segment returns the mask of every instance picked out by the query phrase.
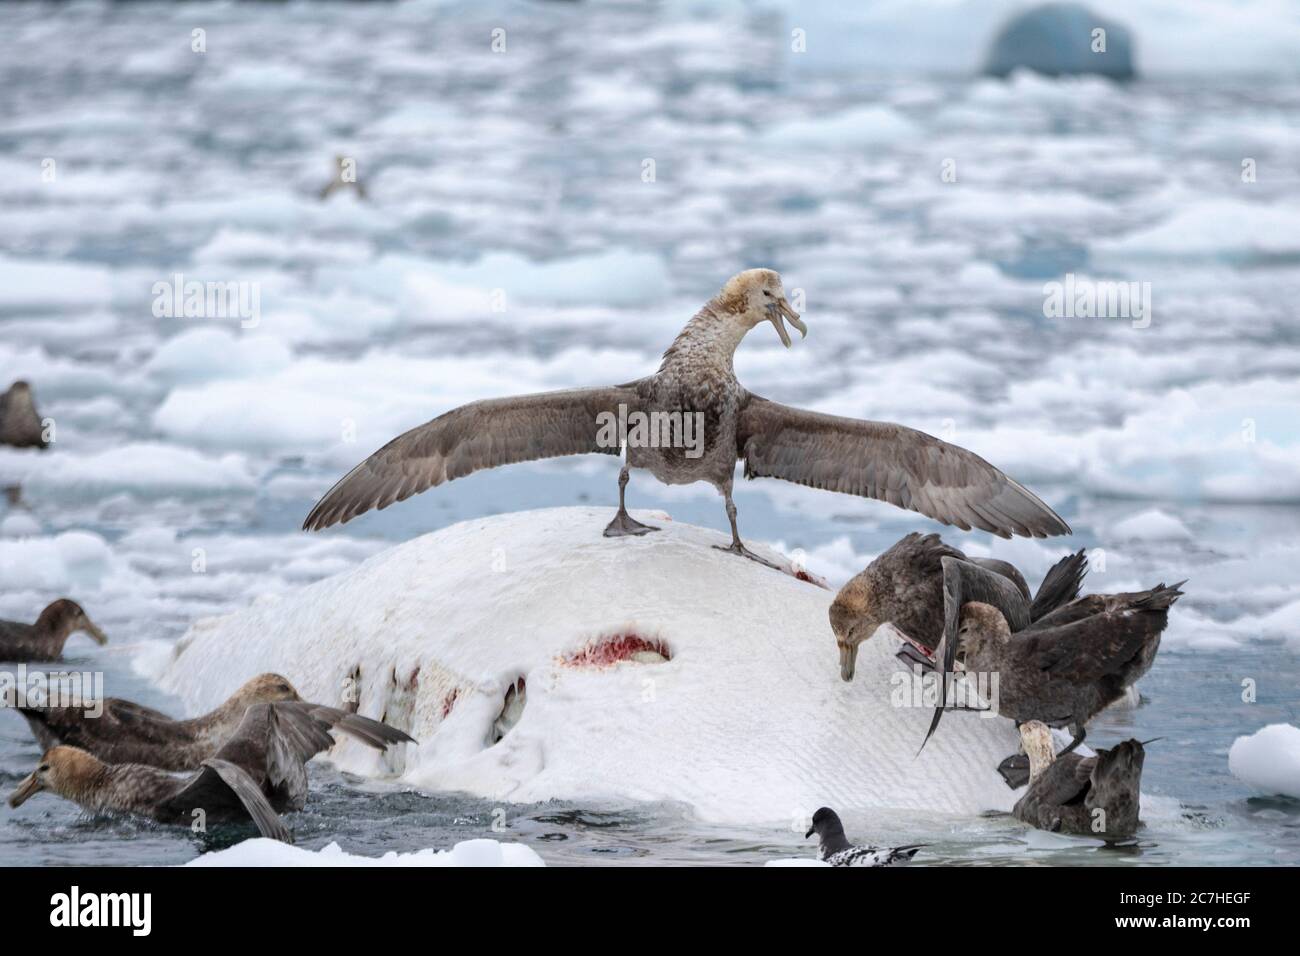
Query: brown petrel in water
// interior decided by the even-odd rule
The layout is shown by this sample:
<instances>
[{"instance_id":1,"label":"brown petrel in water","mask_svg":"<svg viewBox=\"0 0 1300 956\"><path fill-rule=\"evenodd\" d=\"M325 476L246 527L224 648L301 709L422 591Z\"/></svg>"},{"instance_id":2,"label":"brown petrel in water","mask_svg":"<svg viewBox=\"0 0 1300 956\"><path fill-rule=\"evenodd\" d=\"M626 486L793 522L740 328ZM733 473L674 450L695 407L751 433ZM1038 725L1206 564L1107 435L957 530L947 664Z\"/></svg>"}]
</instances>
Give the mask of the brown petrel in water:
<instances>
[{"instance_id":1,"label":"brown petrel in water","mask_svg":"<svg viewBox=\"0 0 1300 956\"><path fill-rule=\"evenodd\" d=\"M415 742L409 735L381 722L328 706L305 702L283 676L267 673L251 679L212 712L191 719L177 720L151 708L120 698L104 698L101 712L91 717L84 706L19 707L41 748L48 749L60 744L78 747L109 763L138 763L173 771L189 771L197 769L225 744L242 722L249 707L257 704L277 702L281 713L300 710L328 729L336 728L381 751L399 742Z\"/></svg>"},{"instance_id":2,"label":"brown petrel in water","mask_svg":"<svg viewBox=\"0 0 1300 956\"><path fill-rule=\"evenodd\" d=\"M34 624L0 620L0 661L21 662L49 662L61 660L64 645L71 634L78 631L85 631L101 646L108 642L106 635L90 620L80 605L66 598L61 598L48 605L41 613Z\"/></svg>"},{"instance_id":3,"label":"brown petrel in water","mask_svg":"<svg viewBox=\"0 0 1300 956\"><path fill-rule=\"evenodd\" d=\"M901 425L831 416L781 405L747 392L734 375L733 354L745 335L758 324L770 321L787 347L791 345L786 319L805 335L806 327L787 301L778 273L755 268L734 276L688 323L664 354L658 373L630 383L480 401L454 409L394 439L344 476L312 509L303 528L316 531L484 468L531 460L584 453L620 454L620 440L610 440L610 420L627 421L632 412L651 419L652 440L644 441L633 431L626 436L627 458L619 476L619 510L604 532L609 537L657 530L630 518L623 497L631 468L643 468L668 485L708 481L723 495L733 537L728 550L766 563L742 545L732 495L735 463L743 460L746 478L773 477L816 488L877 499L965 529L979 528L1007 538L1013 534L1042 537L1070 533L1068 525L1035 495L974 453ZM702 447L688 448L686 424L702 421Z\"/></svg>"},{"instance_id":4,"label":"brown petrel in water","mask_svg":"<svg viewBox=\"0 0 1300 956\"><path fill-rule=\"evenodd\" d=\"M1051 732L1040 721L1028 721L1020 727L1030 766L1030 786L1013 807L1012 814L1020 821L1043 830L1098 837L1111 841L1132 836L1139 823L1140 785L1145 753L1144 743L1132 738L1108 749L1098 749L1095 756L1085 757L1075 752L1053 757Z\"/></svg>"},{"instance_id":5,"label":"brown petrel in water","mask_svg":"<svg viewBox=\"0 0 1300 956\"><path fill-rule=\"evenodd\" d=\"M32 392L28 382L16 380L6 392L0 393L0 445L9 445L17 447L34 447L45 449L49 443L45 437L41 418L35 408Z\"/></svg>"},{"instance_id":6,"label":"brown petrel in water","mask_svg":"<svg viewBox=\"0 0 1300 956\"><path fill-rule=\"evenodd\" d=\"M328 722L315 717L310 709L293 703L266 703L250 706L230 738L190 776L177 776L155 767L136 763L110 764L74 746L57 746L47 752L36 769L12 792L8 803L16 808L40 791L50 791L93 812L126 813L148 817L162 823L193 824L201 810L205 821L215 822L252 820L263 836L290 843L293 837L275 811L302 809L307 795L306 761L333 745Z\"/></svg>"}]
</instances>

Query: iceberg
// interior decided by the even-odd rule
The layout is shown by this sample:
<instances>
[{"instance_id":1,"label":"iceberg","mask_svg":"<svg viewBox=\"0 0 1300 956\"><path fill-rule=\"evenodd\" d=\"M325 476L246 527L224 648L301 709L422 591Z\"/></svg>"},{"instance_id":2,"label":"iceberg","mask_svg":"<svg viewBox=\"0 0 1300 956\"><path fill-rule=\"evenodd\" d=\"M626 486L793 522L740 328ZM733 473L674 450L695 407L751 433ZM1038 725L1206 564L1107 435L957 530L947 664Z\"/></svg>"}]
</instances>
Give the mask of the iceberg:
<instances>
[{"instance_id":1,"label":"iceberg","mask_svg":"<svg viewBox=\"0 0 1300 956\"><path fill-rule=\"evenodd\" d=\"M1014 17L1001 28L990 49L983 72L1003 78L1018 69L1027 69L1049 76L1096 74L1119 80L1131 80L1135 74L1132 36L1127 28L1102 18L1081 4L1071 3L1051 3L1036 7Z\"/></svg>"},{"instance_id":2,"label":"iceberg","mask_svg":"<svg viewBox=\"0 0 1300 956\"><path fill-rule=\"evenodd\" d=\"M730 540L719 532L674 522L659 511L637 516L663 530L640 538L602 538L610 509L558 508L469 520L390 548L347 571L222 617L198 620L155 676L196 711L214 706L251 675L270 670L287 675L307 698L324 702L355 701L360 713L400 726L420 741L395 755L377 755L342 740L330 753L337 767L362 775L398 777L419 789L467 792L485 799L523 803L547 800L638 800L686 805L703 821L746 823L791 821L827 804L848 813L891 807L959 815L1009 809L1014 798L994 769L1020 743L1010 720L956 713L918 757L931 709L898 694L897 636L887 627L862 646L857 681L842 683L827 611L834 594L805 573L782 573L714 548Z\"/></svg>"}]
</instances>

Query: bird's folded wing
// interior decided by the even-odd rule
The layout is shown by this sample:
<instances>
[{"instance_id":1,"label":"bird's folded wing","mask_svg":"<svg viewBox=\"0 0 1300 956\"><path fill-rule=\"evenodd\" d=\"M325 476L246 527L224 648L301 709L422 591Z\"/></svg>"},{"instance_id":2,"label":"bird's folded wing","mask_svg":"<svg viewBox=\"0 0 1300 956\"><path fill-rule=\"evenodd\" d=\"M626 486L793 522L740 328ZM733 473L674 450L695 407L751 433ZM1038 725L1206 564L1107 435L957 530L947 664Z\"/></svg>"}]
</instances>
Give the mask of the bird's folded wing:
<instances>
[{"instance_id":1,"label":"bird's folded wing","mask_svg":"<svg viewBox=\"0 0 1300 956\"><path fill-rule=\"evenodd\" d=\"M977 602L989 605L1000 611L1013 632L1019 630L1029 623L1029 604L1014 582L1004 575L967 560L945 557L942 561L944 593L944 629L940 644L943 649L943 674L952 673L954 668L961 609L966 603Z\"/></svg>"},{"instance_id":2,"label":"bird's folded wing","mask_svg":"<svg viewBox=\"0 0 1300 956\"><path fill-rule=\"evenodd\" d=\"M935 650L937 660L942 660L943 675L953 673L957 650L957 638L962 607L969 602L980 602L997 608L1002 614L1013 632L1029 623L1029 607L1027 599L1016 582L1005 575L964 558L946 556L941 559L943 575L944 609L944 629ZM922 750L941 722L946 700L946 681L941 679L939 701L922 745Z\"/></svg>"},{"instance_id":3,"label":"bird's folded wing","mask_svg":"<svg viewBox=\"0 0 1300 956\"><path fill-rule=\"evenodd\" d=\"M739 415L738 454L744 460L746 477L774 477L816 488L878 499L969 531L973 526L1007 538L1014 534L1038 537L1071 533L1068 525L1035 495L975 454L918 431L895 424L857 420L791 408L751 395Z\"/></svg>"},{"instance_id":4,"label":"bird's folded wing","mask_svg":"<svg viewBox=\"0 0 1300 956\"><path fill-rule=\"evenodd\" d=\"M444 414L397 437L353 469L318 502L304 522L304 529L317 530L348 520L371 509L380 509L437 485L490 467L539 459L586 453L619 454L619 442L603 440L602 412L617 416L620 404L633 411L640 403L635 383L621 386L567 390L475 402Z\"/></svg>"},{"instance_id":5,"label":"bird's folded wing","mask_svg":"<svg viewBox=\"0 0 1300 956\"><path fill-rule=\"evenodd\" d=\"M1063 806L1077 799L1090 785L1090 777L1096 762L1095 758L1079 758L1077 754L1069 754L1054 761L1030 787L1027 795L1031 795L1043 805L1053 807Z\"/></svg>"},{"instance_id":6,"label":"bird's folded wing","mask_svg":"<svg viewBox=\"0 0 1300 956\"><path fill-rule=\"evenodd\" d=\"M1163 619L1157 626L1153 615L1127 614L1120 612L1106 612L1059 627L1022 631L1013 644L1015 656L1030 666L1035 666L1056 678L1075 683L1090 683L1123 670L1143 646L1148 636L1163 629Z\"/></svg>"}]
</instances>

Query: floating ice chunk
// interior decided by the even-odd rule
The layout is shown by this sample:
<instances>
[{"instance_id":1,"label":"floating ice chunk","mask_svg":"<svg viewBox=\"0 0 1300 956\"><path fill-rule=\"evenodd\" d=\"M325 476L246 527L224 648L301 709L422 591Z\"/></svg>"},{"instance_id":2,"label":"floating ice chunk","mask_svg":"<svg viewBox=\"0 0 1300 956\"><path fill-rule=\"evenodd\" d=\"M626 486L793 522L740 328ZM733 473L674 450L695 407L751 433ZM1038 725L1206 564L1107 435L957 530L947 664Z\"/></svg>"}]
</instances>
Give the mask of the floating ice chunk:
<instances>
[{"instance_id":1,"label":"floating ice chunk","mask_svg":"<svg viewBox=\"0 0 1300 956\"><path fill-rule=\"evenodd\" d=\"M495 800L597 799L670 800L693 806L702 819L743 822L787 820L794 809L832 804L847 811L922 805L939 814L1008 809L1013 798L993 768L1018 746L1010 721L960 714L916 757L931 711L898 691L895 637L880 634L863 645L856 682L841 682L827 616L833 592L714 548L730 540L723 534L638 513L663 530L641 539L604 539L609 509L561 508L471 520L388 549L349 571L192 629L159 679L197 711L211 706L255 672L282 671L311 699L334 702L345 680L355 676L361 714L395 714L420 744L396 756L394 764L345 743L331 754L341 767L362 774L400 774L408 783L434 790L460 790ZM517 720L495 745L491 733L521 677L528 691Z\"/></svg>"},{"instance_id":2,"label":"floating ice chunk","mask_svg":"<svg viewBox=\"0 0 1300 956\"><path fill-rule=\"evenodd\" d=\"M1164 541L1190 540L1193 536L1191 531L1177 518L1159 509L1152 508L1133 515L1119 522L1112 527L1111 534L1120 539L1129 540Z\"/></svg>"},{"instance_id":3,"label":"floating ice chunk","mask_svg":"<svg viewBox=\"0 0 1300 956\"><path fill-rule=\"evenodd\" d=\"M434 272L454 284L490 290L500 288L508 295L522 300L555 304L599 303L612 306L627 306L647 303L668 294L671 289L671 280L663 259L656 255L618 250L603 253L538 262L510 253L490 253L467 265L438 264Z\"/></svg>"},{"instance_id":4,"label":"floating ice chunk","mask_svg":"<svg viewBox=\"0 0 1300 956\"><path fill-rule=\"evenodd\" d=\"M40 534L42 530L41 524L30 514L15 511L6 515L0 523L0 536L11 538L26 537Z\"/></svg>"},{"instance_id":5,"label":"floating ice chunk","mask_svg":"<svg viewBox=\"0 0 1300 956\"><path fill-rule=\"evenodd\" d=\"M106 305L111 300L112 286L108 269L99 265L19 259L0 255L0 310L81 308Z\"/></svg>"},{"instance_id":6,"label":"floating ice chunk","mask_svg":"<svg viewBox=\"0 0 1300 956\"><path fill-rule=\"evenodd\" d=\"M195 382L221 378L238 378L248 376L263 376L286 367L292 360L292 352L283 342L271 336L259 335L238 336L225 329L214 327L200 327L185 331L166 341L157 351L147 365L147 370L157 378L174 383Z\"/></svg>"},{"instance_id":7,"label":"floating ice chunk","mask_svg":"<svg viewBox=\"0 0 1300 956\"><path fill-rule=\"evenodd\" d=\"M389 852L378 858L347 853L335 842L316 852L264 838L253 838L226 849L204 854L189 862L185 866L219 867L275 866L280 867L533 867L546 866L541 857L527 845L516 843L502 843L487 838L459 842L450 850L423 849L407 853Z\"/></svg>"},{"instance_id":8,"label":"floating ice chunk","mask_svg":"<svg viewBox=\"0 0 1300 956\"><path fill-rule=\"evenodd\" d=\"M771 144L795 148L813 149L824 146L869 145L904 141L916 134L915 125L889 106L877 105L856 108L827 116L792 119L769 128L763 138Z\"/></svg>"},{"instance_id":9,"label":"floating ice chunk","mask_svg":"<svg viewBox=\"0 0 1300 956\"><path fill-rule=\"evenodd\" d=\"M232 453L216 457L178 446L151 442L133 442L98 452L81 454L67 447L40 454L0 453L0 480L16 483L38 482L42 488L120 490L141 492L234 491L251 489L255 483L254 474L243 456Z\"/></svg>"},{"instance_id":10,"label":"floating ice chunk","mask_svg":"<svg viewBox=\"0 0 1300 956\"><path fill-rule=\"evenodd\" d=\"M1231 773L1248 786L1263 794L1280 794L1300 799L1300 728L1289 724L1270 724L1252 735L1238 737L1229 749L1228 762Z\"/></svg>"},{"instance_id":11,"label":"floating ice chunk","mask_svg":"<svg viewBox=\"0 0 1300 956\"><path fill-rule=\"evenodd\" d=\"M69 531L53 536L28 536L13 540L0 540L0 575L6 590L97 589L108 579L124 569L121 560L106 541L97 534L81 531Z\"/></svg>"},{"instance_id":12,"label":"floating ice chunk","mask_svg":"<svg viewBox=\"0 0 1300 956\"><path fill-rule=\"evenodd\" d=\"M807 857L809 858L784 858L769 860L764 863L765 867L829 867L831 864L815 858Z\"/></svg>"},{"instance_id":13,"label":"floating ice chunk","mask_svg":"<svg viewBox=\"0 0 1300 956\"><path fill-rule=\"evenodd\" d=\"M1195 200L1164 221L1113 239L1100 239L1092 245L1104 261L1123 261L1138 257L1244 257L1300 254L1300 210L1293 204L1272 202L1264 203L1237 199L1212 198Z\"/></svg>"}]
</instances>

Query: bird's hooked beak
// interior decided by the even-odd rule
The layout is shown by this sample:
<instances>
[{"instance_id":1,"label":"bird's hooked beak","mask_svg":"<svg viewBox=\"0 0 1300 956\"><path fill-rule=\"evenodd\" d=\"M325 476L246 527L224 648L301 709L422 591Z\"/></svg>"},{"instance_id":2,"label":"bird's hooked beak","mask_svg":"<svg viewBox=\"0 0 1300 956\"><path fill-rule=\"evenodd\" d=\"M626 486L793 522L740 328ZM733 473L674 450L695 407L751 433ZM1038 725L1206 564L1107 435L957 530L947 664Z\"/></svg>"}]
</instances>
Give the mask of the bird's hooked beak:
<instances>
[{"instance_id":1,"label":"bird's hooked beak","mask_svg":"<svg viewBox=\"0 0 1300 956\"><path fill-rule=\"evenodd\" d=\"M856 658L858 649L857 644L839 644L840 669L842 681L851 682L854 678Z\"/></svg>"},{"instance_id":2,"label":"bird's hooked beak","mask_svg":"<svg viewBox=\"0 0 1300 956\"><path fill-rule=\"evenodd\" d=\"M108 639L104 632L87 617L83 615L80 621L80 629L89 635L98 645L103 646L108 643Z\"/></svg>"},{"instance_id":3,"label":"bird's hooked beak","mask_svg":"<svg viewBox=\"0 0 1300 956\"><path fill-rule=\"evenodd\" d=\"M801 332L801 338L806 337L807 328L797 312L796 313L783 296L778 298L766 306L768 318L775 327L785 347L789 348L792 344L791 338L784 325L783 319L788 319L793 326Z\"/></svg>"},{"instance_id":4,"label":"bird's hooked beak","mask_svg":"<svg viewBox=\"0 0 1300 956\"><path fill-rule=\"evenodd\" d=\"M805 838L809 838L813 836L816 831L815 825L810 827L805 834Z\"/></svg>"},{"instance_id":5,"label":"bird's hooked beak","mask_svg":"<svg viewBox=\"0 0 1300 956\"><path fill-rule=\"evenodd\" d=\"M12 793L7 801L12 808L19 807L31 797L45 789L34 772L24 779Z\"/></svg>"}]
</instances>

